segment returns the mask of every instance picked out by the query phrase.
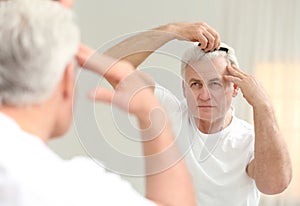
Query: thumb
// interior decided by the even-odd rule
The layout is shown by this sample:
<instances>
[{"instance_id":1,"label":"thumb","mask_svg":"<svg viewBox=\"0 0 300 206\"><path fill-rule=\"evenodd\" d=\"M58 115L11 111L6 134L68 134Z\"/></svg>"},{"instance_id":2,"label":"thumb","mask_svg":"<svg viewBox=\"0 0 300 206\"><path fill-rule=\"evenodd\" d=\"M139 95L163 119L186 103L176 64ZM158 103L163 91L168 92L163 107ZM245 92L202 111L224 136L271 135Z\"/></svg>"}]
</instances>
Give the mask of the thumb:
<instances>
[{"instance_id":1,"label":"thumb","mask_svg":"<svg viewBox=\"0 0 300 206\"><path fill-rule=\"evenodd\" d=\"M113 98L114 94L114 92L108 89L99 87L100 88L93 89L89 91L88 96L91 100L101 101L107 103L112 103Z\"/></svg>"},{"instance_id":2,"label":"thumb","mask_svg":"<svg viewBox=\"0 0 300 206\"><path fill-rule=\"evenodd\" d=\"M80 65L82 68L90 56L92 56L96 51L89 47L83 44L80 44L78 51L76 55L77 60L79 65Z\"/></svg>"}]
</instances>

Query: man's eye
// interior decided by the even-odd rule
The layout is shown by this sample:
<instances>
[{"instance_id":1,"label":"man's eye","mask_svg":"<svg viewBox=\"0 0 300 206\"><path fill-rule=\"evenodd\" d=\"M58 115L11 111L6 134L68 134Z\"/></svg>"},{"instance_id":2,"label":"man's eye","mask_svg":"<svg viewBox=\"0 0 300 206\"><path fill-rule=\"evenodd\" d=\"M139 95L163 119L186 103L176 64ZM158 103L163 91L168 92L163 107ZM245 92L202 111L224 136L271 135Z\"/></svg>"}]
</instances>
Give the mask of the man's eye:
<instances>
[{"instance_id":1,"label":"man's eye","mask_svg":"<svg viewBox=\"0 0 300 206\"><path fill-rule=\"evenodd\" d=\"M219 82L212 82L208 85L210 85L210 88L219 88L223 87L223 84Z\"/></svg>"},{"instance_id":2,"label":"man's eye","mask_svg":"<svg viewBox=\"0 0 300 206\"><path fill-rule=\"evenodd\" d=\"M194 88L193 87L195 88L196 87L201 87L201 84L198 82L194 82L190 84L190 87Z\"/></svg>"}]
</instances>

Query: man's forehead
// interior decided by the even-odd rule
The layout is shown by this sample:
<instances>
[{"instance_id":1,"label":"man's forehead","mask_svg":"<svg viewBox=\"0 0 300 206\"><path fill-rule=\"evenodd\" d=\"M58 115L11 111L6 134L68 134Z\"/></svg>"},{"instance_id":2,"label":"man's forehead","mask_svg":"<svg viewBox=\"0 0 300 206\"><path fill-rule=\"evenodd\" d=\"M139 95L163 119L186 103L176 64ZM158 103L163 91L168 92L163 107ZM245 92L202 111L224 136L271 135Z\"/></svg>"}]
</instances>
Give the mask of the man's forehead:
<instances>
[{"instance_id":1,"label":"man's forehead","mask_svg":"<svg viewBox=\"0 0 300 206\"><path fill-rule=\"evenodd\" d=\"M223 76L219 75L220 74L210 73L211 74L205 73L207 74L197 74L187 75L185 80L188 82L193 81L202 81L206 82L215 81L221 81L223 80Z\"/></svg>"},{"instance_id":2,"label":"man's forehead","mask_svg":"<svg viewBox=\"0 0 300 206\"><path fill-rule=\"evenodd\" d=\"M201 59L201 61L193 61L189 63L186 69L186 75L196 75L203 78L207 79L208 78L222 78L222 77L226 72L227 61L226 60L224 57L217 57L212 60L206 59Z\"/></svg>"},{"instance_id":3,"label":"man's forehead","mask_svg":"<svg viewBox=\"0 0 300 206\"><path fill-rule=\"evenodd\" d=\"M220 56L210 59L204 57L199 60L190 61L188 65L191 67L193 67L195 69L201 69L201 71L205 72L209 71L214 70L222 72L226 67L228 63L225 57L221 56Z\"/></svg>"}]
</instances>

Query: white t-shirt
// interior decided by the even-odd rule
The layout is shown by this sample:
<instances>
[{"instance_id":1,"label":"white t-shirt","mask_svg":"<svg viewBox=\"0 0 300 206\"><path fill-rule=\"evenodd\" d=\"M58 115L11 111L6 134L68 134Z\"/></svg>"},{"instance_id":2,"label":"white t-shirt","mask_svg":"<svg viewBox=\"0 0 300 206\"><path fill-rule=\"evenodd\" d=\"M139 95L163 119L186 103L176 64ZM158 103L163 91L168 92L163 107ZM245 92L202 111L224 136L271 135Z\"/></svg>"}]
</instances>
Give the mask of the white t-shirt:
<instances>
[{"instance_id":1,"label":"white t-shirt","mask_svg":"<svg viewBox=\"0 0 300 206\"><path fill-rule=\"evenodd\" d=\"M193 118L189 113L186 100L180 101L166 89L157 84L155 94L160 100L167 112L171 121L176 136L176 140L185 156L186 161L190 171L196 191L198 205L205 206L256 206L259 204L260 194L253 179L248 176L246 172L246 167L250 161L254 158L254 133L253 126L233 115L232 121L228 127L217 133L208 135L201 132L196 126Z\"/></svg>"},{"instance_id":2,"label":"white t-shirt","mask_svg":"<svg viewBox=\"0 0 300 206\"><path fill-rule=\"evenodd\" d=\"M89 158L80 157L69 160L63 160L52 151L37 137L23 131L13 120L1 113L0 114L0 206L83 206L118 205L135 206L147 205L152 206L156 204L144 198L133 189L130 184L124 181L118 176L114 174L106 172L104 168Z\"/></svg>"}]
</instances>

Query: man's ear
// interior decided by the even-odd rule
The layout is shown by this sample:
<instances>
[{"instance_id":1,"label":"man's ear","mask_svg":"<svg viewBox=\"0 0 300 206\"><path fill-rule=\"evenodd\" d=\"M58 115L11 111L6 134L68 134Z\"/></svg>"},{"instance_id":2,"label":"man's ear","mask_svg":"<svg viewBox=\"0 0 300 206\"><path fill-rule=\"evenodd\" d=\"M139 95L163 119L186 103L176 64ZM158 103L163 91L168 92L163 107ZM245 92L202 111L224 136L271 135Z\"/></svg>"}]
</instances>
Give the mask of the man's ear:
<instances>
[{"instance_id":1,"label":"man's ear","mask_svg":"<svg viewBox=\"0 0 300 206\"><path fill-rule=\"evenodd\" d=\"M238 85L234 84L233 85L233 92L232 97L236 97L238 94L239 89Z\"/></svg>"},{"instance_id":2,"label":"man's ear","mask_svg":"<svg viewBox=\"0 0 300 206\"><path fill-rule=\"evenodd\" d=\"M74 1L75 0L55 0L57 1L65 7L68 8L72 8Z\"/></svg>"},{"instance_id":3,"label":"man's ear","mask_svg":"<svg viewBox=\"0 0 300 206\"><path fill-rule=\"evenodd\" d=\"M182 89L184 97L186 98L186 92L185 83L183 79L182 82Z\"/></svg>"},{"instance_id":4,"label":"man's ear","mask_svg":"<svg viewBox=\"0 0 300 206\"><path fill-rule=\"evenodd\" d=\"M63 98L73 98L73 92L75 81L75 79L74 74L75 76L74 69L75 69L74 64L73 62L69 62L71 63L67 64L65 71L63 75L62 82L62 88L63 94L62 92Z\"/></svg>"}]
</instances>

